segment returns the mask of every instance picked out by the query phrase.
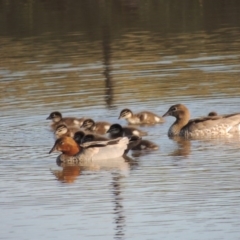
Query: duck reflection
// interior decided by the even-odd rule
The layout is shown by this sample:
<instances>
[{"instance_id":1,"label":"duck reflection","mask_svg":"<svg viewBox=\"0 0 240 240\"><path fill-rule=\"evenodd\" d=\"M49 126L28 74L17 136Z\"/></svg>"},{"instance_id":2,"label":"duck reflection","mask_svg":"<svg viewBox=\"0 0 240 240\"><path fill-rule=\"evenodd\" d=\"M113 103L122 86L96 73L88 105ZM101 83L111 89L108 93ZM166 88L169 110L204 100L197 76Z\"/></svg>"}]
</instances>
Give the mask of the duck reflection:
<instances>
[{"instance_id":1,"label":"duck reflection","mask_svg":"<svg viewBox=\"0 0 240 240\"><path fill-rule=\"evenodd\" d=\"M69 183L73 183L80 174L81 172L81 167L79 166L69 166L65 165L62 170L52 170L53 175L55 175L56 179L62 182Z\"/></svg>"},{"instance_id":2,"label":"duck reflection","mask_svg":"<svg viewBox=\"0 0 240 240\"><path fill-rule=\"evenodd\" d=\"M114 199L113 197L114 209L114 216L115 214L114 221L116 225L115 231L116 230L114 239L124 239L125 231L125 218L124 210L122 202L123 202L123 198L121 195L121 181L120 181L122 177L119 173L113 173L113 180L112 184L113 188L113 193Z\"/></svg>"},{"instance_id":3,"label":"duck reflection","mask_svg":"<svg viewBox=\"0 0 240 240\"><path fill-rule=\"evenodd\" d=\"M177 143L177 149L175 150L171 153L170 152L170 156L184 156L184 157L188 156L191 152L191 141L187 139L185 139L177 136L172 138L171 139Z\"/></svg>"},{"instance_id":4,"label":"duck reflection","mask_svg":"<svg viewBox=\"0 0 240 240\"><path fill-rule=\"evenodd\" d=\"M128 174L130 170L130 166L132 168L137 165L136 161L135 161L129 157L125 156L113 159L109 159L98 161L93 163L93 162L85 164L74 164L64 163L57 160L56 162L58 166L62 168L62 170L51 170L52 174L57 178L57 180L68 183L73 183L82 172L87 171L98 171L102 170L107 171L113 171L118 170L121 175L123 176Z\"/></svg>"},{"instance_id":5,"label":"duck reflection","mask_svg":"<svg viewBox=\"0 0 240 240\"><path fill-rule=\"evenodd\" d=\"M111 74L110 75L111 69L111 49L110 32L108 24L105 24L102 29L103 34L102 38L103 54L103 59L104 71L103 73L105 77L105 89L106 87L105 100L107 105L110 109L112 107L113 97L113 90Z\"/></svg>"}]
</instances>

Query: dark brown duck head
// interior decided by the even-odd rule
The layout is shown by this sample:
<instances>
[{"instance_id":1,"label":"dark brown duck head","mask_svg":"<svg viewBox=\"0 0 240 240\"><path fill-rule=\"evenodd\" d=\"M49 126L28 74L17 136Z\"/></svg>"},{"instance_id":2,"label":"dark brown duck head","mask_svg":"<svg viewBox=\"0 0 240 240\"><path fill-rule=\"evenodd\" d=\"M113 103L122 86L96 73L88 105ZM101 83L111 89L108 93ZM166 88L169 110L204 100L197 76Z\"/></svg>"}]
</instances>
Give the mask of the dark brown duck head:
<instances>
[{"instance_id":1,"label":"dark brown duck head","mask_svg":"<svg viewBox=\"0 0 240 240\"><path fill-rule=\"evenodd\" d=\"M69 137L62 137L56 140L54 145L50 151L49 150L49 154L56 151L59 151L66 155L70 156L74 156L75 155L79 152L81 148L80 147L73 138Z\"/></svg>"},{"instance_id":2,"label":"dark brown duck head","mask_svg":"<svg viewBox=\"0 0 240 240\"><path fill-rule=\"evenodd\" d=\"M107 133L114 134L123 134L123 129L121 125L119 124L112 124L108 130Z\"/></svg>"},{"instance_id":3,"label":"dark brown duck head","mask_svg":"<svg viewBox=\"0 0 240 240\"><path fill-rule=\"evenodd\" d=\"M77 131L74 135L73 139L79 144L81 144L83 139L85 135L86 134L82 131Z\"/></svg>"},{"instance_id":4,"label":"dark brown duck head","mask_svg":"<svg viewBox=\"0 0 240 240\"><path fill-rule=\"evenodd\" d=\"M60 122L62 119L62 114L60 112L56 111L51 113L50 114L46 119L47 120L51 120L56 123Z\"/></svg>"},{"instance_id":5,"label":"dark brown duck head","mask_svg":"<svg viewBox=\"0 0 240 240\"><path fill-rule=\"evenodd\" d=\"M217 112L213 111L209 112L208 116L218 116Z\"/></svg>"},{"instance_id":6,"label":"dark brown duck head","mask_svg":"<svg viewBox=\"0 0 240 240\"><path fill-rule=\"evenodd\" d=\"M133 112L129 109L123 109L120 113L120 114L118 118L118 119L125 118L125 119L130 118L133 116Z\"/></svg>"},{"instance_id":7,"label":"dark brown duck head","mask_svg":"<svg viewBox=\"0 0 240 240\"><path fill-rule=\"evenodd\" d=\"M83 137L82 142L82 143L91 142L95 141L95 138L93 134L87 134Z\"/></svg>"}]
</instances>

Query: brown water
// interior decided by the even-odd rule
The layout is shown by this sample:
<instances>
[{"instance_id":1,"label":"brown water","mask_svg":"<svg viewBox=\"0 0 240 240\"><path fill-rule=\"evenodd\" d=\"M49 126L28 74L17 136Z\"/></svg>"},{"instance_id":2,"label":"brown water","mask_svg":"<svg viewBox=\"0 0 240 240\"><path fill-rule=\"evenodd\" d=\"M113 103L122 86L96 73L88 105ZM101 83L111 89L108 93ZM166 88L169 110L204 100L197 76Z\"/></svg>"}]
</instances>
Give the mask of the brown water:
<instances>
[{"instance_id":1,"label":"brown water","mask_svg":"<svg viewBox=\"0 0 240 240\"><path fill-rule=\"evenodd\" d=\"M132 159L128 161L119 160L110 164L85 168L74 166L57 166L55 159L57 154L47 155L54 142L46 117L53 111L59 110L66 116L88 116L96 119L125 124L124 120L116 120L122 108L128 107L136 112L145 109L164 114L172 104L181 102L189 107L192 117L202 116L214 110L220 113L240 112L239 102L240 82L240 3L236 1L172 1L168 0L158 1L35 1L31 0L15 3L0 0L0 81L1 135L0 142L1 216L0 239L118 239L240 239L240 189L239 185L240 167L240 145L239 136L212 140L174 141L167 138L167 131L174 119L169 117L163 125L142 128L149 132L148 138L158 144L160 149L153 152L129 155Z\"/></svg>"}]
</instances>

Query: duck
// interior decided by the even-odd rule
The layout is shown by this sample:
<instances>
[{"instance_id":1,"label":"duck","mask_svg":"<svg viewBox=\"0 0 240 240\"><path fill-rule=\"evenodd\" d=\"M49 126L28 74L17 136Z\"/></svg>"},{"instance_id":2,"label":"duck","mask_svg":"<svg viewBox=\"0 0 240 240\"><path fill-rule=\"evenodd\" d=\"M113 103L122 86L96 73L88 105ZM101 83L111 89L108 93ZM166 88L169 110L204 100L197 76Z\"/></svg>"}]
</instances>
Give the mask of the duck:
<instances>
[{"instance_id":1,"label":"duck","mask_svg":"<svg viewBox=\"0 0 240 240\"><path fill-rule=\"evenodd\" d=\"M143 111L136 114L132 114L134 113L129 109L126 108L121 111L118 119L120 119L122 118L127 120L129 124L152 124L163 123L164 121L164 119L156 114L148 111Z\"/></svg>"},{"instance_id":2,"label":"duck","mask_svg":"<svg viewBox=\"0 0 240 240\"><path fill-rule=\"evenodd\" d=\"M98 141L105 141L109 140L109 139L103 136L102 136L95 134L87 134L83 131L78 131L74 133L73 139L79 144L81 144L85 142Z\"/></svg>"},{"instance_id":3,"label":"duck","mask_svg":"<svg viewBox=\"0 0 240 240\"><path fill-rule=\"evenodd\" d=\"M98 161L102 160L118 158L123 156L129 142L129 139L126 137L114 139L115 140L101 141L87 142L80 145L71 137L64 136L56 140L54 145L49 152L50 155L53 152L58 151L63 152L57 158L57 162L74 163L74 164L85 163L90 163L94 161Z\"/></svg>"},{"instance_id":4,"label":"duck","mask_svg":"<svg viewBox=\"0 0 240 240\"><path fill-rule=\"evenodd\" d=\"M103 135L104 134L107 132L111 125L111 123L107 122L96 122L92 119L88 118L90 119L85 119L82 125L82 129L83 128L86 130L94 133Z\"/></svg>"},{"instance_id":5,"label":"duck","mask_svg":"<svg viewBox=\"0 0 240 240\"><path fill-rule=\"evenodd\" d=\"M159 146L153 142L145 139L141 139L141 141L139 141L139 143L134 146L131 150L158 150L159 148Z\"/></svg>"},{"instance_id":6,"label":"duck","mask_svg":"<svg viewBox=\"0 0 240 240\"><path fill-rule=\"evenodd\" d=\"M81 127L84 120L84 118L67 117L63 118L61 113L57 111L53 112L51 112L49 116L45 119L48 120L52 120L52 124L51 126L53 130L56 130L57 126L61 124L64 124L68 126Z\"/></svg>"},{"instance_id":7,"label":"duck","mask_svg":"<svg viewBox=\"0 0 240 240\"><path fill-rule=\"evenodd\" d=\"M168 111L162 117L171 116L176 117L176 120L171 126L168 131L168 136L171 137L178 136L194 138L201 137L212 137L221 135L221 136L229 134L240 131L240 113L212 116L202 117L194 119L190 119L190 113L188 109L185 105L181 104L177 104L170 107Z\"/></svg>"},{"instance_id":8,"label":"duck","mask_svg":"<svg viewBox=\"0 0 240 240\"><path fill-rule=\"evenodd\" d=\"M109 133L110 137L111 138L113 139L118 137L129 136L135 135L136 136L146 136L147 134L148 133L140 130L140 129L133 127L123 127L119 124L112 124L108 130L107 133Z\"/></svg>"},{"instance_id":9,"label":"duck","mask_svg":"<svg viewBox=\"0 0 240 240\"><path fill-rule=\"evenodd\" d=\"M217 116L218 114L216 113L218 112L212 111L210 112L209 112L208 116Z\"/></svg>"},{"instance_id":10,"label":"duck","mask_svg":"<svg viewBox=\"0 0 240 240\"><path fill-rule=\"evenodd\" d=\"M109 139L105 137L94 134L86 134L82 131L77 131L79 132L76 132L73 138L78 144L81 144L86 142L101 141L108 141ZM127 149L125 150L125 154L127 154L130 149L131 149L138 144L141 139L140 137L136 136L132 135L134 136L129 136L129 141Z\"/></svg>"},{"instance_id":11,"label":"duck","mask_svg":"<svg viewBox=\"0 0 240 240\"><path fill-rule=\"evenodd\" d=\"M128 150L156 150L158 149L158 145L148 140L142 139L140 135L139 137L140 134L134 134L134 133L136 130L131 131L132 129L136 129L139 131L137 128L128 128L127 126L127 131L124 130L126 129L119 124L112 124L110 128L107 133L109 133L111 138L115 138L127 136L132 138L128 146Z\"/></svg>"},{"instance_id":12,"label":"duck","mask_svg":"<svg viewBox=\"0 0 240 240\"><path fill-rule=\"evenodd\" d=\"M74 127L68 127L64 124L61 124L57 126L55 132L54 132L56 140L57 139L63 136L68 136L73 138L75 133L78 131L79 131L80 128Z\"/></svg>"}]
</instances>

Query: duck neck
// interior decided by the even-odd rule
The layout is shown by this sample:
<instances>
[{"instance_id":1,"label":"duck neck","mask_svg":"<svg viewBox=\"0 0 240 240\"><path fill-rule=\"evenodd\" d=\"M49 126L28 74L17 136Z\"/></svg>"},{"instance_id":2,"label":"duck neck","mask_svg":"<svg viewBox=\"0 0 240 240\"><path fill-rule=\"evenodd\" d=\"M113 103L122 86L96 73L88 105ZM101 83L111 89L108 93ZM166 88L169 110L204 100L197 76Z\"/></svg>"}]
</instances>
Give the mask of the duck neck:
<instances>
[{"instance_id":1,"label":"duck neck","mask_svg":"<svg viewBox=\"0 0 240 240\"><path fill-rule=\"evenodd\" d=\"M189 112L182 112L176 117L176 121L173 124L169 130L169 135L174 136L179 135L183 127L187 125L189 121L190 117L190 116Z\"/></svg>"},{"instance_id":2,"label":"duck neck","mask_svg":"<svg viewBox=\"0 0 240 240\"><path fill-rule=\"evenodd\" d=\"M64 154L68 156L73 156L80 152L81 148L75 141L73 144L72 142L72 144L68 146L68 148L61 152Z\"/></svg>"}]
</instances>

